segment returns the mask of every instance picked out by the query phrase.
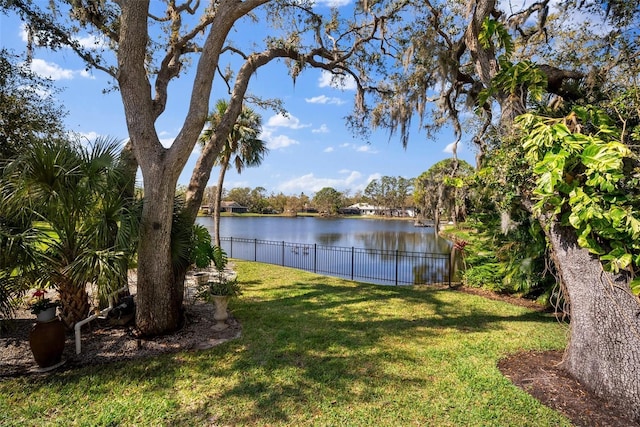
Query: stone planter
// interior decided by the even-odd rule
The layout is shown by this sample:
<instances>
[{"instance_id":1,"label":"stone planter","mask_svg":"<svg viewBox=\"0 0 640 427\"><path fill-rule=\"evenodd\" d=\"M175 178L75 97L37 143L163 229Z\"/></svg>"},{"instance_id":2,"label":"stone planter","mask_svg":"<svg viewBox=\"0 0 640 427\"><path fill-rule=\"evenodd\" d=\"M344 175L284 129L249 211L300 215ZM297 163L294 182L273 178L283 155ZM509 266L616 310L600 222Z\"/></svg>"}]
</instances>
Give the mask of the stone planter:
<instances>
[{"instance_id":1,"label":"stone planter","mask_svg":"<svg viewBox=\"0 0 640 427\"><path fill-rule=\"evenodd\" d=\"M193 274L193 276L195 280L196 286L199 286L204 285L208 282L209 278L209 273L205 272L198 272Z\"/></svg>"},{"instance_id":2,"label":"stone planter","mask_svg":"<svg viewBox=\"0 0 640 427\"><path fill-rule=\"evenodd\" d=\"M214 303L215 309L214 316L214 320L216 320L216 324L212 328L217 331L221 331L228 328L230 326L225 322L228 318L227 308L228 306L229 296L222 296L214 295L212 296Z\"/></svg>"}]
</instances>

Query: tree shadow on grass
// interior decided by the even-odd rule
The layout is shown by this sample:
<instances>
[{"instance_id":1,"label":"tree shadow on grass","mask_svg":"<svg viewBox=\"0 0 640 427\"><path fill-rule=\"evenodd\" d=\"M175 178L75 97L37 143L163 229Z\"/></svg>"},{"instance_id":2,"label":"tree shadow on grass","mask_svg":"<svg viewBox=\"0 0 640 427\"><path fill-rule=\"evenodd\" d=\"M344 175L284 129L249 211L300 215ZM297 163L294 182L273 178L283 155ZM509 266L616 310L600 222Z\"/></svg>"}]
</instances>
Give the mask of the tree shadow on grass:
<instances>
[{"instance_id":1,"label":"tree shadow on grass","mask_svg":"<svg viewBox=\"0 0 640 427\"><path fill-rule=\"evenodd\" d=\"M381 390L393 391L399 388L419 389L431 387L438 374L419 374L412 372L423 363L455 363L446 359L469 342L473 358L486 365L495 363L494 354L475 354L490 340L497 348L502 333L508 334L511 323L537 325L555 322L553 318L538 312L448 290L381 286L330 280L323 277L313 277L308 280L279 284L267 278L241 281L245 294L230 305L243 327L243 337L206 351L166 355L137 362L124 362L104 367L88 367L34 380L34 388L45 388L50 383L77 384L81 387L100 383L103 390L121 390L130 384L150 399L164 399L178 406L171 424L288 424L300 421L297 417L335 410L345 412L351 403L359 405L388 399ZM196 401L181 407L172 389L185 381L185 375L201 393ZM452 340L448 348L431 343L442 340ZM241 402L242 407L236 410L228 402ZM424 354L428 351L436 355L435 362ZM211 390L203 386L210 383L219 384ZM233 379L231 385L223 385L224 378Z\"/></svg>"},{"instance_id":2,"label":"tree shadow on grass","mask_svg":"<svg viewBox=\"0 0 640 427\"><path fill-rule=\"evenodd\" d=\"M248 376L222 394L221 398L251 400L254 408L233 422L252 423L258 418L262 422L287 423L290 406L317 408L327 399L338 401L352 395L353 390L373 390L381 384L421 387L428 387L432 379L390 372L383 367L389 363L411 366L418 366L424 360L411 347L404 349L393 344L398 340L409 340L418 336L421 340L440 339L444 336L459 337L461 333L479 333L505 330L505 324L514 322L540 324L556 322L551 316L498 302L488 302L481 297L457 294L449 290L394 288L372 285L357 286L325 284L322 279L270 286L268 298L255 297L237 303L236 312L243 322L246 355L242 360L230 366L228 374L257 366L265 378ZM299 375L292 384L272 384L271 379L278 377L278 371L295 370ZM373 394L369 399L379 399ZM365 401L368 396L358 396Z\"/></svg>"}]
</instances>

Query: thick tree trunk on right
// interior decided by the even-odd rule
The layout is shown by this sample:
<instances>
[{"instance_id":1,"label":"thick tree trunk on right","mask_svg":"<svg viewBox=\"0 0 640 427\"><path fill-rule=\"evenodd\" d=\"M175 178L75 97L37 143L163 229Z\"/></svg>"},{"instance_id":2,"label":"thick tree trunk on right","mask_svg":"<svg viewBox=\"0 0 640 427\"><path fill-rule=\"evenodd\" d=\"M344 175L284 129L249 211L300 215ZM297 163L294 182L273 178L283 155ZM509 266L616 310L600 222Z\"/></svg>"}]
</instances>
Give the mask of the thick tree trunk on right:
<instances>
[{"instance_id":1,"label":"thick tree trunk on right","mask_svg":"<svg viewBox=\"0 0 640 427\"><path fill-rule=\"evenodd\" d=\"M565 370L596 394L621 406L635 421L640 422L640 303L637 297L630 293L629 278L624 274L612 274L604 272L598 258L579 246L573 229L562 227L554 221L550 221L545 229L552 248L552 255L570 304L570 320L571 334L562 365Z\"/></svg>"}]
</instances>

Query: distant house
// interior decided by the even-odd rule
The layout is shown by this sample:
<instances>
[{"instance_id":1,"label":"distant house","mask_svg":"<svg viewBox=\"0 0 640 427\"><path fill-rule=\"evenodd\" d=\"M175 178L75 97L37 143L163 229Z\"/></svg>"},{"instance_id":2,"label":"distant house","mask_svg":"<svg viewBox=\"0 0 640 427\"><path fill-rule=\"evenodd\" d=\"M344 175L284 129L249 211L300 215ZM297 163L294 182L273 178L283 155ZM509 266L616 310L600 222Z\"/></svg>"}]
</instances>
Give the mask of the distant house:
<instances>
[{"instance_id":1,"label":"distant house","mask_svg":"<svg viewBox=\"0 0 640 427\"><path fill-rule=\"evenodd\" d=\"M220 208L221 212L234 213L246 213L248 212L248 208L241 205L234 201L223 201Z\"/></svg>"},{"instance_id":2,"label":"distant house","mask_svg":"<svg viewBox=\"0 0 640 427\"><path fill-rule=\"evenodd\" d=\"M389 215L397 217L414 217L416 213L415 214L415 209L411 207L403 209L383 207L379 206L374 206L367 203L358 203L347 207L343 209L354 210L358 210L361 215L376 216L374 215L380 216Z\"/></svg>"},{"instance_id":3,"label":"distant house","mask_svg":"<svg viewBox=\"0 0 640 427\"><path fill-rule=\"evenodd\" d=\"M381 215L388 209L380 207L371 205L367 203L358 203L347 207L347 209L358 210L361 215Z\"/></svg>"}]
</instances>

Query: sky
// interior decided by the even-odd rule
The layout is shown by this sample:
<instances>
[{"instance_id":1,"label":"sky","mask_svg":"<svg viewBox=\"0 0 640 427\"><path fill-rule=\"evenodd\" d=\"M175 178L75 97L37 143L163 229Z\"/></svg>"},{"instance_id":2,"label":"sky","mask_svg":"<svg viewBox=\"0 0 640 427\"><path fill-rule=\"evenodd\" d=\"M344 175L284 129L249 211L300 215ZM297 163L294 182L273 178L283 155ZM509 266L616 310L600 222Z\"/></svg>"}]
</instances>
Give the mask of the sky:
<instances>
[{"instance_id":1,"label":"sky","mask_svg":"<svg viewBox=\"0 0 640 427\"><path fill-rule=\"evenodd\" d=\"M450 131L442 131L434 140L430 140L414 126L407 149L403 149L398 136L390 136L387 130L375 130L366 140L353 135L347 127L345 118L353 109L354 89L348 84L341 88L332 87L326 73L316 69L307 69L293 82L283 63L274 63L260 69L250 83L249 92L260 96L280 98L288 115L284 116L271 111L254 108L262 117L263 128L259 139L266 141L269 151L260 166L243 170L240 175L232 168L226 174L224 188L229 190L235 187L265 187L267 194L283 193L287 195L312 194L327 186L352 195L365 189L368 183L383 176L401 176L405 178L415 178L439 161L451 157L451 145L455 139ZM68 48L55 52L40 48L35 50L31 69L43 76L50 77L62 90L55 96L69 113L65 120L67 129L77 132L92 140L99 135L126 140L128 136L121 98L118 90L104 91L113 85L106 73L96 70L87 70L83 62ZM167 109L156 123L156 130L164 145L169 146L178 133L184 120L192 74L187 73L171 84ZM0 45L17 53L24 52L26 44L26 34L17 16L0 14ZM474 151L470 142L471 135L465 135L458 149L458 157L474 165ZM197 145L177 183L184 186L188 183L199 152ZM214 83L214 91L209 101L212 109L217 99L228 98L225 87L218 78ZM248 39L252 31L234 30L233 36ZM215 185L219 169L215 166L209 184ZM349 0L341 0L343 7L349 7ZM44 8L49 0L40 0Z\"/></svg>"}]
</instances>

